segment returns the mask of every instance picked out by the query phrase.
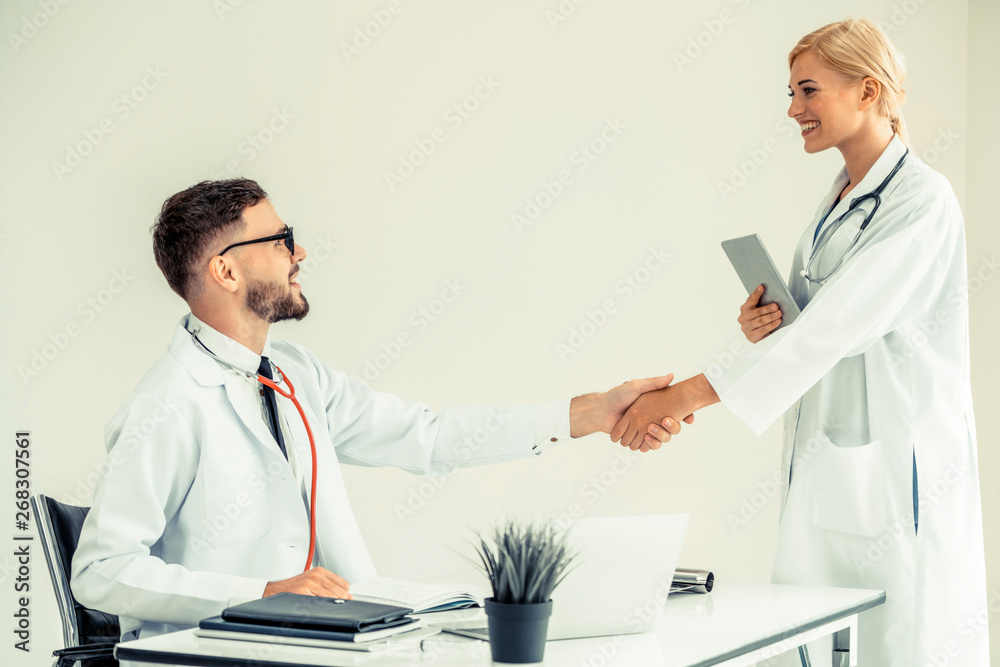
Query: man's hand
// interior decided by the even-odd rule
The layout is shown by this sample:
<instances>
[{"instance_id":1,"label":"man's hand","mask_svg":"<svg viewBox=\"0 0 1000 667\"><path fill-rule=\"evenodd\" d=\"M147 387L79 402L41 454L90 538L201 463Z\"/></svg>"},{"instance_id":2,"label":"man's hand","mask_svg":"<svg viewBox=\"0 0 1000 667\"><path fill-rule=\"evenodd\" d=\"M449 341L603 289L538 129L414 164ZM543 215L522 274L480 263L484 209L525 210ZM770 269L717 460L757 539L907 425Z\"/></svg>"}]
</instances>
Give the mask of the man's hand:
<instances>
[{"instance_id":1,"label":"man's hand","mask_svg":"<svg viewBox=\"0 0 1000 667\"><path fill-rule=\"evenodd\" d=\"M696 410L719 401L718 396L702 374L685 381L643 394L626 411L611 431L611 439L633 450L646 451L658 449L662 443L669 441L670 425L675 425L679 428L678 421L692 422ZM657 423L663 423L662 429ZM663 437L666 429L667 437Z\"/></svg>"},{"instance_id":2,"label":"man's hand","mask_svg":"<svg viewBox=\"0 0 1000 667\"><path fill-rule=\"evenodd\" d=\"M339 576L321 567L315 567L305 572L284 580L269 582L264 589L263 598L279 593L288 592L306 595L348 599L353 599L349 592L349 583Z\"/></svg>"},{"instance_id":3,"label":"man's hand","mask_svg":"<svg viewBox=\"0 0 1000 667\"><path fill-rule=\"evenodd\" d=\"M643 393L668 387L674 376L669 374L664 376L630 381L603 393L585 395L572 399L570 407L570 429L572 438L581 437L598 431L608 433L622 417L625 411ZM680 424L672 423L663 427L655 437L659 443L667 442L680 431ZM656 422L662 418L662 414L657 417Z\"/></svg>"},{"instance_id":4,"label":"man's hand","mask_svg":"<svg viewBox=\"0 0 1000 667\"><path fill-rule=\"evenodd\" d=\"M764 286L760 285L749 296L740 309L738 320L742 330L748 341L755 344L768 335L781 324L782 315L777 304L771 304L760 307L756 307L764 291Z\"/></svg>"}]
</instances>

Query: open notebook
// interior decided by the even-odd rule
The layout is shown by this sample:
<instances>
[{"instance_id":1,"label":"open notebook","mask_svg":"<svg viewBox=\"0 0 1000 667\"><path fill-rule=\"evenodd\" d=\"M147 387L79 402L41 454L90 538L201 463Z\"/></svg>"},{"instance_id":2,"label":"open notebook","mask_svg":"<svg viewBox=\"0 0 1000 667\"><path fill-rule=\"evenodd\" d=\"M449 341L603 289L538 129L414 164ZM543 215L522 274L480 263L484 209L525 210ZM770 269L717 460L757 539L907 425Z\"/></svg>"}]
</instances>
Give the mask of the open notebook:
<instances>
[{"instance_id":1,"label":"open notebook","mask_svg":"<svg viewBox=\"0 0 1000 667\"><path fill-rule=\"evenodd\" d=\"M397 605L412 608L415 613L423 613L482 606L484 599L459 586L430 584L403 581L387 578L377 578L366 582L354 583L350 584L350 592L355 599L363 601Z\"/></svg>"}]
</instances>

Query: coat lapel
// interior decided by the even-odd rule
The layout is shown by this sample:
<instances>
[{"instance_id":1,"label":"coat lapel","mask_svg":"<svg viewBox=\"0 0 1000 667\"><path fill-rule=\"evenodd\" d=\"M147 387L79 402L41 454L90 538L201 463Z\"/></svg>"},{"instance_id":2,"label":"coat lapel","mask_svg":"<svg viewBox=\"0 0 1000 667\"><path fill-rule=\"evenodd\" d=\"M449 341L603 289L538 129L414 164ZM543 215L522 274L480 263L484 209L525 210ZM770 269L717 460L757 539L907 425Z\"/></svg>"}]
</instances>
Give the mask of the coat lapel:
<instances>
[{"instance_id":1,"label":"coat lapel","mask_svg":"<svg viewBox=\"0 0 1000 667\"><path fill-rule=\"evenodd\" d=\"M262 447L284 460L279 448L267 425L263 420L259 406L247 402L237 383L247 382L246 379L224 374L220 365L199 347L188 330L188 315L180 320L168 351L180 362L197 382L203 386L223 385L228 399L234 411L248 431L252 434Z\"/></svg>"},{"instance_id":2,"label":"coat lapel","mask_svg":"<svg viewBox=\"0 0 1000 667\"><path fill-rule=\"evenodd\" d=\"M312 471L312 455L308 434L296 407L292 401L276 393L276 397L280 413L284 420L287 431L291 436L291 442L286 442L286 446L294 446L301 471L308 484ZM303 390L299 389L297 395L318 446L322 443L329 442L325 434L325 421L321 421L312 411L309 403L302 394ZM279 385L283 390L288 391L287 382ZM318 459L323 456L323 452L317 452Z\"/></svg>"},{"instance_id":3,"label":"coat lapel","mask_svg":"<svg viewBox=\"0 0 1000 667\"><path fill-rule=\"evenodd\" d=\"M230 403L244 425L255 437L262 446L283 461L284 457L281 453L280 449L268 426L263 419L260 405L247 404L245 393L241 396L241 389L237 387L235 383L241 383L247 381L241 378L230 376L225 380L225 389Z\"/></svg>"}]
</instances>

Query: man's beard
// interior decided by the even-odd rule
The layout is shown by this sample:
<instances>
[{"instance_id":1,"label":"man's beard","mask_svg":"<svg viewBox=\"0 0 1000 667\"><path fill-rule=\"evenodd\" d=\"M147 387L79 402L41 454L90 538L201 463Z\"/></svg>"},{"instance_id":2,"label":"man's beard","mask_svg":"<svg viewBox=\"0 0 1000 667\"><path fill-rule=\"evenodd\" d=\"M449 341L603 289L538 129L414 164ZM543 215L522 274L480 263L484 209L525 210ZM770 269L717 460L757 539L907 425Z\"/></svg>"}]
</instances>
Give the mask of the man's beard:
<instances>
[{"instance_id":1,"label":"man's beard","mask_svg":"<svg viewBox=\"0 0 1000 667\"><path fill-rule=\"evenodd\" d=\"M270 323L293 319L300 320L306 316L309 310L309 304L305 297L300 292L301 303L297 301L294 294L290 288L286 291L278 284L265 282L257 280L250 280L247 285L246 305L248 309L260 318Z\"/></svg>"}]
</instances>

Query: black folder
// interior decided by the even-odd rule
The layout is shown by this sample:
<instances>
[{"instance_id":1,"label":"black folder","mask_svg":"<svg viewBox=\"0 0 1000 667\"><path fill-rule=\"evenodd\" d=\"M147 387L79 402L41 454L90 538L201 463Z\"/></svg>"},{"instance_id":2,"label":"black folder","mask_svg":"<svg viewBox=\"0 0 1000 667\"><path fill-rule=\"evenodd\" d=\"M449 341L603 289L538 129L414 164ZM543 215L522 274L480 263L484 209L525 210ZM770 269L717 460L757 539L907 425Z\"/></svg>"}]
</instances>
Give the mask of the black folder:
<instances>
[{"instance_id":1,"label":"black folder","mask_svg":"<svg viewBox=\"0 0 1000 667\"><path fill-rule=\"evenodd\" d=\"M275 628L275 634L282 634L282 628L294 628L343 632L363 632L399 626L414 621L406 615L413 612L410 608L352 600L286 593L281 593L224 609L222 616L224 620L230 622L242 622Z\"/></svg>"}]
</instances>

